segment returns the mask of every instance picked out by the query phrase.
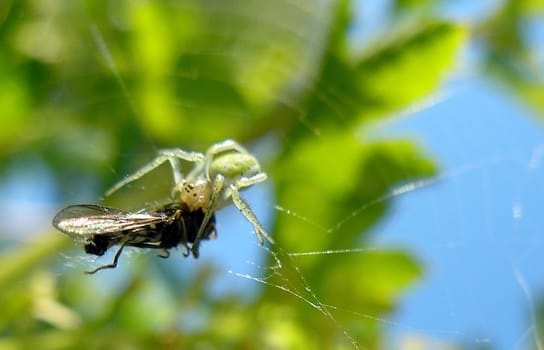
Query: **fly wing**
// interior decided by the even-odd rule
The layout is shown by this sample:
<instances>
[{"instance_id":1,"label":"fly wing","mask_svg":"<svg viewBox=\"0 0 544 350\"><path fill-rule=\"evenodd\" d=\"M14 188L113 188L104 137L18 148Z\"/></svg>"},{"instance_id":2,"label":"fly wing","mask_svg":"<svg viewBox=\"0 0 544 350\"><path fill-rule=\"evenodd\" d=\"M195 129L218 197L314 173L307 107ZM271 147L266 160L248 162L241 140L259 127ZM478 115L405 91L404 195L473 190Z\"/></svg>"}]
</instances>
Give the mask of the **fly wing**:
<instances>
[{"instance_id":1,"label":"fly wing","mask_svg":"<svg viewBox=\"0 0 544 350\"><path fill-rule=\"evenodd\" d=\"M163 214L138 213L123 211L118 209L96 205L73 205L65 208L58 213L53 220L53 226L60 231L69 235L79 237L91 235L113 233L142 228L150 225L168 220L168 216Z\"/></svg>"}]
</instances>

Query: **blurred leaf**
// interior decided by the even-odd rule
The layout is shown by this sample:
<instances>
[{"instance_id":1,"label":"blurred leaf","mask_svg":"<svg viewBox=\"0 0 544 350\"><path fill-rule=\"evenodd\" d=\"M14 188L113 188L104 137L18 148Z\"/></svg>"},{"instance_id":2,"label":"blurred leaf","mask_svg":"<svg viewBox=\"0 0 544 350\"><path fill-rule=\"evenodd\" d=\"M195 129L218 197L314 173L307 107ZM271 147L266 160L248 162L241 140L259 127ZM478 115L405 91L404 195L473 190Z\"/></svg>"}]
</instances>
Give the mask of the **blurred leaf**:
<instances>
[{"instance_id":1,"label":"blurred leaf","mask_svg":"<svg viewBox=\"0 0 544 350\"><path fill-rule=\"evenodd\" d=\"M27 92L24 80L21 77L20 72L7 69L8 65L8 58L3 55L0 50L0 106L2 106L2 113L0 113L0 123L2 126L0 129L0 148L3 149L10 147L10 143L17 142L20 137L26 137L23 132L30 117L32 101Z\"/></svg>"},{"instance_id":2,"label":"blurred leaf","mask_svg":"<svg viewBox=\"0 0 544 350\"><path fill-rule=\"evenodd\" d=\"M285 215L278 215L275 228L275 236L282 247L289 251L320 251L325 249L350 247L357 242L357 237L383 215L387 202L381 202L368 207L366 205L381 197L396 184L410 179L432 175L435 169L431 161L425 158L415 146L408 142L385 142L365 145L353 137L348 137L343 133L334 133L315 138L309 138L298 146L272 173L278 177L278 203L306 220L301 220ZM290 174L283 177L279 174Z\"/></svg>"},{"instance_id":3,"label":"blurred leaf","mask_svg":"<svg viewBox=\"0 0 544 350\"><path fill-rule=\"evenodd\" d=\"M395 0L395 6L400 9L418 6L428 6L433 4L437 2L436 0Z\"/></svg>"},{"instance_id":4,"label":"blurred leaf","mask_svg":"<svg viewBox=\"0 0 544 350\"><path fill-rule=\"evenodd\" d=\"M511 89L523 100L542 113L544 113L544 100L542 97L544 93L544 74L520 66L515 63L500 56L497 56L489 59L487 68L489 72L504 83Z\"/></svg>"},{"instance_id":5,"label":"blurred leaf","mask_svg":"<svg viewBox=\"0 0 544 350\"><path fill-rule=\"evenodd\" d=\"M540 112L544 112L544 103L542 97L544 93L544 72L538 58L539 47L531 47L525 35L525 31L528 21L535 16L544 14L544 5L541 1L527 0L518 1L510 0L503 3L497 12L484 22L479 24L475 30L475 36L480 40L487 51L484 60L485 68L490 75L500 81L514 92L523 100Z\"/></svg>"},{"instance_id":6,"label":"blurred leaf","mask_svg":"<svg viewBox=\"0 0 544 350\"><path fill-rule=\"evenodd\" d=\"M46 235L39 236L39 239L29 244L16 248L11 251L0 256L0 262L3 267L0 271L0 289L5 288L16 279L27 275L32 271L40 268L41 264L50 259L59 251L69 246L72 242L68 238L58 234Z\"/></svg>"},{"instance_id":7,"label":"blurred leaf","mask_svg":"<svg viewBox=\"0 0 544 350\"><path fill-rule=\"evenodd\" d=\"M314 86L310 87L303 103L308 106L303 115L292 116L300 122L296 130L296 135L308 129L316 135L326 128L348 128L363 120L370 118L384 117L397 110L417 101L438 88L454 66L458 53L466 38L465 28L445 22L438 22L419 26L410 31L395 36L353 64L333 51L327 51L320 74L316 80Z\"/></svg>"},{"instance_id":8,"label":"blurred leaf","mask_svg":"<svg viewBox=\"0 0 544 350\"><path fill-rule=\"evenodd\" d=\"M271 260L270 265L282 270L277 279L272 275L267 281L281 285L287 281L290 290L296 291L312 302L317 294L325 304L353 308L374 314L381 314L393 308L402 290L420 275L420 269L414 259L401 252L355 252L343 254L317 254L303 255L291 264L291 257L281 252L304 253L336 251L364 246L364 233L384 215L389 203L382 199L395 185L411 179L433 175L435 167L411 142L390 141L367 144L343 132L329 132L318 137L307 137L293 148L272 173L277 180L277 200L280 206L289 210L279 212L274 229L274 236L281 250ZM357 327L350 328L364 344L376 344L379 331L369 332L379 326L368 319L364 330ZM294 305L302 317L316 317L303 311L309 306L295 299ZM349 324L354 315L341 315L342 320ZM267 290L271 295L281 291ZM300 270L304 270L304 278L300 274ZM322 321L327 323L327 318L323 316ZM280 262L273 263L279 256ZM313 292L307 293L309 287Z\"/></svg>"},{"instance_id":9,"label":"blurred leaf","mask_svg":"<svg viewBox=\"0 0 544 350\"><path fill-rule=\"evenodd\" d=\"M421 276L421 268L417 262L405 252L381 250L349 254L349 258L338 259L337 263L331 265L331 269L320 282L320 289L323 289L323 297L328 303L345 309L362 310L369 314L380 314L393 309L404 289ZM354 277L349 279L345 279L346 275Z\"/></svg>"},{"instance_id":10,"label":"blurred leaf","mask_svg":"<svg viewBox=\"0 0 544 350\"><path fill-rule=\"evenodd\" d=\"M359 84L367 100L373 101L369 112L370 116L380 116L414 102L437 89L454 66L459 51L466 38L466 31L462 27L444 22L437 22L419 27L395 37L392 41L381 48L376 49L374 53L361 59L358 63L356 69L356 75L359 79Z\"/></svg>"}]
</instances>

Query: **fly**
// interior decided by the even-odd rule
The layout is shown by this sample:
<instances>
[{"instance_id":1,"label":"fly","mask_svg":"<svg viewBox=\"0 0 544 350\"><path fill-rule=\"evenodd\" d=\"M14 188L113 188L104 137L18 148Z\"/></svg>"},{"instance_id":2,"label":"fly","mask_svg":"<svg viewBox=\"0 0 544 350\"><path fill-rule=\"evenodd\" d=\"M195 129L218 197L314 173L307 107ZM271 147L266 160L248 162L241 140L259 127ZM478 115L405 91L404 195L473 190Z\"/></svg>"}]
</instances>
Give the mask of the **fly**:
<instances>
[{"instance_id":1,"label":"fly","mask_svg":"<svg viewBox=\"0 0 544 350\"><path fill-rule=\"evenodd\" d=\"M77 241L83 242L86 253L101 256L112 246L120 244L112 263L101 266L91 271L86 271L87 274L93 274L103 269L115 268L124 246L143 248L161 249L164 254L159 256L166 259L169 255L169 249L176 247L181 244L187 249L183 256L188 256L190 251L198 251L198 242L202 239L215 238L215 214L207 222L201 237L197 240L197 234L204 221L205 214L202 209L190 210L185 203L171 203L153 211L147 212L130 212L104 206L88 204L68 206L59 212L53 220L53 226Z\"/></svg>"}]
</instances>

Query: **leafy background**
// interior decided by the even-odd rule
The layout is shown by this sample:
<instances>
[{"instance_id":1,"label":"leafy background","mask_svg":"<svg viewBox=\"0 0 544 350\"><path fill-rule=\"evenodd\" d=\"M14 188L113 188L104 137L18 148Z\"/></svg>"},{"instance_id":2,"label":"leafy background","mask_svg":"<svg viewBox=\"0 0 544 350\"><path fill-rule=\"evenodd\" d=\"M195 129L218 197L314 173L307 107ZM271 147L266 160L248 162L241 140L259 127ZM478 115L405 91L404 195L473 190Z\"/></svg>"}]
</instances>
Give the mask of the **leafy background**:
<instances>
[{"instance_id":1,"label":"leafy background","mask_svg":"<svg viewBox=\"0 0 544 350\"><path fill-rule=\"evenodd\" d=\"M390 210L391 201L383 200L394 187L438 174L438 167L422 146L410 139L373 139L366 130L433 95L460 70L470 49L477 46L479 60L470 68L523 101L540 116L544 110L542 67L523 30L544 12L540 0L500 1L487 15L470 22L449 18L441 12L447 1L390 1L383 33L364 43L357 35L355 9L362 4L352 1L135 1L119 1L2 1L0 10L0 164L5 188L13 177L29 185L17 187L35 204L47 197L48 205L19 208L26 219L3 228L0 244L0 349L43 348L249 348L384 348L387 317L396 310L407 288L420 281L426 268L414 254L402 249L372 249L361 254L317 254L300 258L290 252L319 252L370 247L373 237L369 232ZM220 294L215 280L224 272L213 259L193 261L172 256L168 263L149 254L134 253L123 256L120 269L89 277L80 273L92 264L72 242L51 228L48 221L22 236L14 235L23 226L70 203L99 201L106 188L151 158L157 148L177 146L201 151L227 137L245 143L260 159L271 178L264 192L253 201L278 245L247 253L241 240L255 240L242 229L219 235L231 241L228 249L263 266L250 274L261 282L249 292L234 289ZM167 195L171 181L164 168L111 198L104 203L129 210L150 206ZM202 255L214 245L227 244L224 239L204 245ZM241 284L239 276L222 283Z\"/></svg>"}]
</instances>

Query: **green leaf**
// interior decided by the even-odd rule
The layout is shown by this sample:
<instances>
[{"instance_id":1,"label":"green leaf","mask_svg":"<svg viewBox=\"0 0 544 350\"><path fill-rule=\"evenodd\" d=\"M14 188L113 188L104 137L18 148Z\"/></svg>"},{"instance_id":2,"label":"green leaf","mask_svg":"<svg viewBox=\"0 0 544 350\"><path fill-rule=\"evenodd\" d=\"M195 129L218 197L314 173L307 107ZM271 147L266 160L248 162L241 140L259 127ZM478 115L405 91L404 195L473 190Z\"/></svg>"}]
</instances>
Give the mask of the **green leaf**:
<instances>
[{"instance_id":1,"label":"green leaf","mask_svg":"<svg viewBox=\"0 0 544 350\"><path fill-rule=\"evenodd\" d=\"M384 200L370 205L375 201L386 194L392 187L400 182L433 174L435 170L434 165L422 155L420 150L410 142L385 142L366 144L355 138L339 132L305 140L283 160L273 175L279 179L277 196L279 205L289 209L295 216L279 213L275 228L275 236L281 246L288 251L309 251L349 247L356 243L359 236L382 216L387 204Z\"/></svg>"},{"instance_id":2,"label":"green leaf","mask_svg":"<svg viewBox=\"0 0 544 350\"><path fill-rule=\"evenodd\" d=\"M544 13L544 3L540 1L528 0L510 0L505 2L496 13L484 22L479 24L475 30L475 34L487 50L484 62L484 67L487 73L510 89L523 100L540 112L544 112L544 102L542 98L544 91L544 72L538 62L538 47L530 47L526 37L527 25L529 21Z\"/></svg>"},{"instance_id":3,"label":"green leaf","mask_svg":"<svg viewBox=\"0 0 544 350\"><path fill-rule=\"evenodd\" d=\"M420 26L410 31L405 32L397 36L369 55L361 59L357 64L355 73L358 78L359 85L366 99L372 101L370 110L363 114L373 116L382 116L386 113L406 106L417 101L438 88L453 67L460 49L466 38L465 28L446 22L438 22Z\"/></svg>"},{"instance_id":4,"label":"green leaf","mask_svg":"<svg viewBox=\"0 0 544 350\"><path fill-rule=\"evenodd\" d=\"M308 93L300 103L306 106L304 113L291 116L299 122L293 133L293 137L308 134L308 129L315 134L319 134L322 130L333 128L338 129L349 129L362 120L387 116L393 112L416 102L438 88L454 67L458 53L466 38L465 28L446 22L436 22L419 26L387 40L369 54L353 63L348 60L344 55L333 47L326 50L322 67L312 87L308 89Z\"/></svg>"},{"instance_id":5,"label":"green leaf","mask_svg":"<svg viewBox=\"0 0 544 350\"><path fill-rule=\"evenodd\" d=\"M6 147L12 148L13 144L20 142L20 130L24 130L29 119L30 119L32 100L26 85L19 71L6 69L8 65L2 51L0 51L0 105L2 109L0 115L0 125L3 125L0 129L0 147L4 153Z\"/></svg>"},{"instance_id":6,"label":"green leaf","mask_svg":"<svg viewBox=\"0 0 544 350\"><path fill-rule=\"evenodd\" d=\"M365 310L372 314L379 314L392 309L403 291L418 278L422 276L422 269L417 261L403 251L378 250L359 253L354 253L332 265L328 272L320 282L320 287L323 291L323 299L339 307L354 310ZM353 277L345 280L345 275Z\"/></svg>"}]
</instances>

